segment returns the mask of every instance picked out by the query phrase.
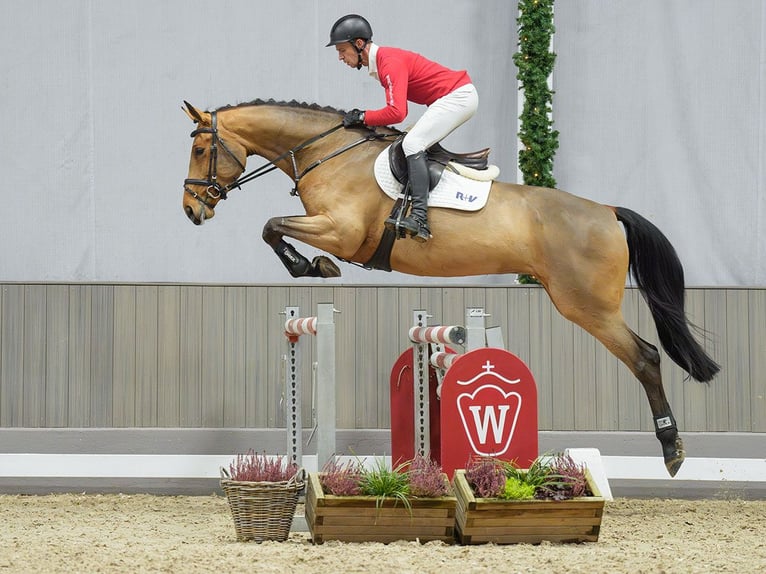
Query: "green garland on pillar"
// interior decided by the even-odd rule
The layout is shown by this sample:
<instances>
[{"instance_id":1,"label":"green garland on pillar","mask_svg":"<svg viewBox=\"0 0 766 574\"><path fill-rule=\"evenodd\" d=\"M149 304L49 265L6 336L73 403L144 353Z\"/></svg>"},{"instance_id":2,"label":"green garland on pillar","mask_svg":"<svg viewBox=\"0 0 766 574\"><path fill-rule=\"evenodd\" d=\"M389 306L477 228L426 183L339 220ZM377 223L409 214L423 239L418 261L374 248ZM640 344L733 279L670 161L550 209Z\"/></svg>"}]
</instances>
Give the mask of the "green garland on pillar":
<instances>
[{"instance_id":1,"label":"green garland on pillar","mask_svg":"<svg viewBox=\"0 0 766 574\"><path fill-rule=\"evenodd\" d=\"M517 19L519 51L512 57L518 69L517 77L524 92L524 101L519 136L524 148L519 151L519 168L523 175L523 183L527 185L553 188L557 185L553 175L553 160L558 144L558 131L552 129L553 123L551 117L553 92L548 85L548 79L553 70L556 57L555 53L550 51L551 39L555 31L553 20L553 12L554 0L518 0L519 15ZM538 282L528 275L519 275L518 282L524 284Z\"/></svg>"}]
</instances>

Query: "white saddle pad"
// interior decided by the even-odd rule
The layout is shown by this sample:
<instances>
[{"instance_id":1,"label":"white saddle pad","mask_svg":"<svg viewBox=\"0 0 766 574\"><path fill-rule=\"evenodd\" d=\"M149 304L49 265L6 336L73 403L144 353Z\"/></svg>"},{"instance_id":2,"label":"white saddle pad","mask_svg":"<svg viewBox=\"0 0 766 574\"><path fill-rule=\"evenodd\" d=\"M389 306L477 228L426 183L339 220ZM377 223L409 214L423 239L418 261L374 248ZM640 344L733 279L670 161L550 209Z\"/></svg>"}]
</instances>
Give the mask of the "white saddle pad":
<instances>
[{"instance_id":1,"label":"white saddle pad","mask_svg":"<svg viewBox=\"0 0 766 574\"><path fill-rule=\"evenodd\" d=\"M464 177L445 168L439 184L429 193L428 207L443 207L469 211L476 211L484 207L487 201L492 181L478 181ZM388 147L380 153L375 162L374 169L375 177L379 186L392 200L402 196L403 186L392 175L389 164L389 149Z\"/></svg>"}]
</instances>

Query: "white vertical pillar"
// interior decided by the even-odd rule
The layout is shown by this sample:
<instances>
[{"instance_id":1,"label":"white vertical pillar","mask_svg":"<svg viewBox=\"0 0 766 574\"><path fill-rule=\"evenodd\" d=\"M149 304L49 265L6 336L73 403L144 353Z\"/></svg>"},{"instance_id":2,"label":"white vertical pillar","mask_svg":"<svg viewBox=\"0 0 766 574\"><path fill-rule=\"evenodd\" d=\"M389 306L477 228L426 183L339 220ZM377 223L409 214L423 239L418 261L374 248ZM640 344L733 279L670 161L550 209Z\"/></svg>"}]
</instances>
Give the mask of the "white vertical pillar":
<instances>
[{"instance_id":1,"label":"white vertical pillar","mask_svg":"<svg viewBox=\"0 0 766 574\"><path fill-rule=\"evenodd\" d=\"M334 312L333 303L323 303L317 305L317 375L316 380L317 388L315 394L316 398L317 434L317 464L319 471L336 453L336 398L335 337Z\"/></svg>"}]
</instances>

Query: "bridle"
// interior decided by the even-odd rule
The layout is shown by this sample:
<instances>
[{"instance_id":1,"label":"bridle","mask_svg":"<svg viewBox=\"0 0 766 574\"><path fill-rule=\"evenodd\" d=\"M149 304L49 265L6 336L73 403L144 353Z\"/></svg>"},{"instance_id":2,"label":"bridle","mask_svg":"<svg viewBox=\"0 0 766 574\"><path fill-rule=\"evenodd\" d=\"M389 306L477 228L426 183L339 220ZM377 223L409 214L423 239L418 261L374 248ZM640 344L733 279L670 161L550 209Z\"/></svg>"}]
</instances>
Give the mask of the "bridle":
<instances>
[{"instance_id":1,"label":"bridle","mask_svg":"<svg viewBox=\"0 0 766 574\"><path fill-rule=\"evenodd\" d=\"M237 186L237 180L223 187L217 180L218 146L222 148L237 164L244 173L245 166L228 147L218 133L217 124L217 111L212 111L211 116L211 126L198 128L189 135L193 138L202 133L208 133L212 135L207 179L196 179L188 178L184 180L184 191L200 202L212 209L214 205L208 202L212 200L226 199L228 191ZM187 185L197 185L206 186L204 197L191 190Z\"/></svg>"},{"instance_id":2,"label":"bridle","mask_svg":"<svg viewBox=\"0 0 766 574\"><path fill-rule=\"evenodd\" d=\"M229 148L219 134L217 126L217 111L211 111L211 126L196 129L189 135L193 138L202 133L208 133L212 135L207 179L194 179L188 178L184 180L184 192L212 210L214 206L213 201L223 200L227 199L228 192L236 188L241 190L241 185L268 173L278 168L277 162L289 157L291 161L294 185L290 195L298 195L298 184L303 176L326 161L368 141L390 137L395 137L399 134L380 134L373 129L367 128L368 132L366 136L333 152L327 156L314 162L299 173L296 158L296 154L319 140L324 138L343 127L341 123L303 142L272 160L245 174L245 166ZM229 184L222 186L217 180L218 145L233 159L242 170L243 174ZM196 185L205 186L204 195L199 194L187 186Z\"/></svg>"}]
</instances>

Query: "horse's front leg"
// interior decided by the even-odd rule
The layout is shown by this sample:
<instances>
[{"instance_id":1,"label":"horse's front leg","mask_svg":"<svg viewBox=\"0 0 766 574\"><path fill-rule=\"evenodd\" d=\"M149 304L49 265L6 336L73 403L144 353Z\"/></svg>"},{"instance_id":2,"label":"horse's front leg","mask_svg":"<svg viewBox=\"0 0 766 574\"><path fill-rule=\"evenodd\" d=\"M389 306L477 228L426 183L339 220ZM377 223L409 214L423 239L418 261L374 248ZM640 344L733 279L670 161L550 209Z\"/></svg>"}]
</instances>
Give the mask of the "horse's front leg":
<instances>
[{"instance_id":1,"label":"horse's front leg","mask_svg":"<svg viewBox=\"0 0 766 574\"><path fill-rule=\"evenodd\" d=\"M341 277L341 272L337 265L327 257L322 255L315 257L311 262L282 238L285 236L292 237L322 250L331 251L333 242L337 238L324 238L328 235L332 235L333 222L326 215L304 216L275 217L268 220L263 229L262 236L265 242L270 245L292 277Z\"/></svg>"}]
</instances>

